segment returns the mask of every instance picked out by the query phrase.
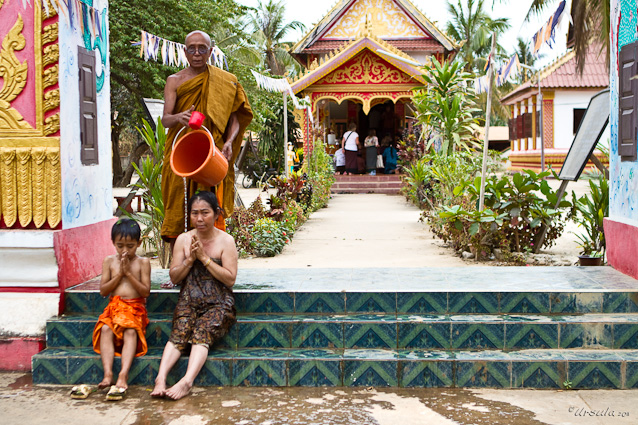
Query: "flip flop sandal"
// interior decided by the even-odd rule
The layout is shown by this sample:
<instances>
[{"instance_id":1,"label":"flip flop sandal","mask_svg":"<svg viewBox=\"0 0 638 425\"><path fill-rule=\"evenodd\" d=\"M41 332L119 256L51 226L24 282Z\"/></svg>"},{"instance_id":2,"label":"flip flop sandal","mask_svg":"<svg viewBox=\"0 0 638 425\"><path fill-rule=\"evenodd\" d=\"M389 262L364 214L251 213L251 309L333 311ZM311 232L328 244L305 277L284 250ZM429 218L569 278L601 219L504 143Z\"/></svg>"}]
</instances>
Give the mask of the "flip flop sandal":
<instances>
[{"instance_id":1,"label":"flip flop sandal","mask_svg":"<svg viewBox=\"0 0 638 425\"><path fill-rule=\"evenodd\" d=\"M72 399L84 399L88 398L89 395L94 392L98 390L94 388L93 388L88 385L84 384L78 386L74 386L71 390L70 395Z\"/></svg>"},{"instance_id":2,"label":"flip flop sandal","mask_svg":"<svg viewBox=\"0 0 638 425\"><path fill-rule=\"evenodd\" d=\"M126 395L128 390L124 388L120 388L114 385L112 386L111 386L106 396L106 400L109 401L119 401L123 399Z\"/></svg>"}]
</instances>

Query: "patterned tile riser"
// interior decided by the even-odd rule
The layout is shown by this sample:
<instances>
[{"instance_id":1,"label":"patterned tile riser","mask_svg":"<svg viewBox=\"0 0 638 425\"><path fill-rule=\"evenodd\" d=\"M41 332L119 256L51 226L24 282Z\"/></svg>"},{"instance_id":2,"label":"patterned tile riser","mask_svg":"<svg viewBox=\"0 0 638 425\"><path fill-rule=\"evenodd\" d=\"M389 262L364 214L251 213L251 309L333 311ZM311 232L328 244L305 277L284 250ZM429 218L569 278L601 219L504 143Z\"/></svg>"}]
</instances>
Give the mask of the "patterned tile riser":
<instances>
[{"instance_id":1,"label":"patterned tile riser","mask_svg":"<svg viewBox=\"0 0 638 425\"><path fill-rule=\"evenodd\" d=\"M638 293L624 292L589 293L542 293L482 292L477 293L455 292L438 292L424 293L406 292L390 293L356 292L320 293L288 292L235 292L237 313L286 313L309 314L377 313L400 314L531 314L638 313ZM97 292L66 292L65 297L65 314L92 314L99 315L108 301ZM153 292L146 302L149 313L172 313L178 298L178 292Z\"/></svg>"},{"instance_id":2,"label":"patterned tile riser","mask_svg":"<svg viewBox=\"0 0 638 425\"><path fill-rule=\"evenodd\" d=\"M377 316L383 318L356 316L331 316L330 320L323 320L318 316L312 320L298 316L263 316L255 322L248 316L239 316L239 321L222 340L215 344L216 348L258 347L291 348L364 348L446 350L502 350L511 351L523 349L588 348L638 349L638 321L616 323L613 319L607 323L589 322L578 323L578 317L564 323L558 318L553 322L534 323L514 317L499 322L499 316L478 316L475 321L462 321L464 316L429 316L435 318L428 321L422 320L415 316ZM96 318L64 319L47 322L47 344L48 348L69 347L91 347L91 339ZM171 316L164 314L156 321L152 315L146 334L149 348L162 348L168 340L171 330Z\"/></svg>"},{"instance_id":3,"label":"patterned tile riser","mask_svg":"<svg viewBox=\"0 0 638 425\"><path fill-rule=\"evenodd\" d=\"M406 360L341 359L335 358L318 359L224 358L210 357L195 384L201 386L325 386L428 387L561 389L567 380L574 389L638 388L638 362L602 361L526 361ZM55 384L72 385L81 383L96 384L102 379L102 367L98 356L88 357L50 358L34 357L33 379L35 384ZM130 384L152 386L159 364L159 353L152 357L148 356L136 359L133 364L129 380ZM181 358L169 376L169 384L175 383L185 372L188 358ZM118 373L121 359L115 358L114 371Z\"/></svg>"}]
</instances>

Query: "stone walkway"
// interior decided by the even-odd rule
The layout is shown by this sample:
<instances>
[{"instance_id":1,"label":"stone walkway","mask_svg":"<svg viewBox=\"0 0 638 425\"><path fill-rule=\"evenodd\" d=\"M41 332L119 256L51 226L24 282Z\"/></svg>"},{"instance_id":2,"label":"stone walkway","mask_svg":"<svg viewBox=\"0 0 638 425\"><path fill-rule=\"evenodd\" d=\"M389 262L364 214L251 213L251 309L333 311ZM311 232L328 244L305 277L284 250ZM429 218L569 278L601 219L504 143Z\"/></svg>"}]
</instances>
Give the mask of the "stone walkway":
<instances>
[{"instance_id":1,"label":"stone walkway","mask_svg":"<svg viewBox=\"0 0 638 425\"><path fill-rule=\"evenodd\" d=\"M308 267L326 268L401 267L463 267L476 264L466 262L452 255L453 251L441 248L442 242L435 239L425 224L419 221L420 211L402 197L376 194L340 194L332 196L328 207L315 212L305 224L296 232L291 245L286 247L282 253L272 258L258 258L240 259L239 268L285 268Z\"/></svg>"}]
</instances>

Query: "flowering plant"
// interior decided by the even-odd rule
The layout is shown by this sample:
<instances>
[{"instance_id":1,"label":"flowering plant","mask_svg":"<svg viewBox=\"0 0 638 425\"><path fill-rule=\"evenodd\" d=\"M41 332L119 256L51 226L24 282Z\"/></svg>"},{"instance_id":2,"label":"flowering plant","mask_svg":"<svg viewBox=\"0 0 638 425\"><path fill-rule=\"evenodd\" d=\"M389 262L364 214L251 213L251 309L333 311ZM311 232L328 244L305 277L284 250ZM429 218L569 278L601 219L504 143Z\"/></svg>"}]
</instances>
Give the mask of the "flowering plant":
<instances>
[{"instance_id":1,"label":"flowering plant","mask_svg":"<svg viewBox=\"0 0 638 425\"><path fill-rule=\"evenodd\" d=\"M256 221L252 229L252 235L251 246L256 255L264 257L271 257L281 252L286 243L289 243L289 238L285 228L281 222L277 222L269 218L261 218Z\"/></svg>"}]
</instances>

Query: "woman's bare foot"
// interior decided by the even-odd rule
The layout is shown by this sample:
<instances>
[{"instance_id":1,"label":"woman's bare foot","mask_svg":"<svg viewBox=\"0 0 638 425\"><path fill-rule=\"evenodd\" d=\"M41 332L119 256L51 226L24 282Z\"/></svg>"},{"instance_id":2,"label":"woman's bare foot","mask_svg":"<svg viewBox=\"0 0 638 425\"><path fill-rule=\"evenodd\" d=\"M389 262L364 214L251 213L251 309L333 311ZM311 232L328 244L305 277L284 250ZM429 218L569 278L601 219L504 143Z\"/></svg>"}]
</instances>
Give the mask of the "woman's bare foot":
<instances>
[{"instance_id":1,"label":"woman's bare foot","mask_svg":"<svg viewBox=\"0 0 638 425\"><path fill-rule=\"evenodd\" d=\"M103 380L98 384L98 389L101 389L108 388L112 385L113 385L112 377L107 377L105 376Z\"/></svg>"},{"instance_id":2,"label":"woman's bare foot","mask_svg":"<svg viewBox=\"0 0 638 425\"><path fill-rule=\"evenodd\" d=\"M153 397L161 398L166 396L166 386L165 382L159 382L157 380L154 388L150 395Z\"/></svg>"},{"instance_id":3,"label":"woman's bare foot","mask_svg":"<svg viewBox=\"0 0 638 425\"><path fill-rule=\"evenodd\" d=\"M184 397L189 394L192 386L192 384L190 384L183 378L169 389L165 393L168 397L174 400L178 400Z\"/></svg>"}]
</instances>

